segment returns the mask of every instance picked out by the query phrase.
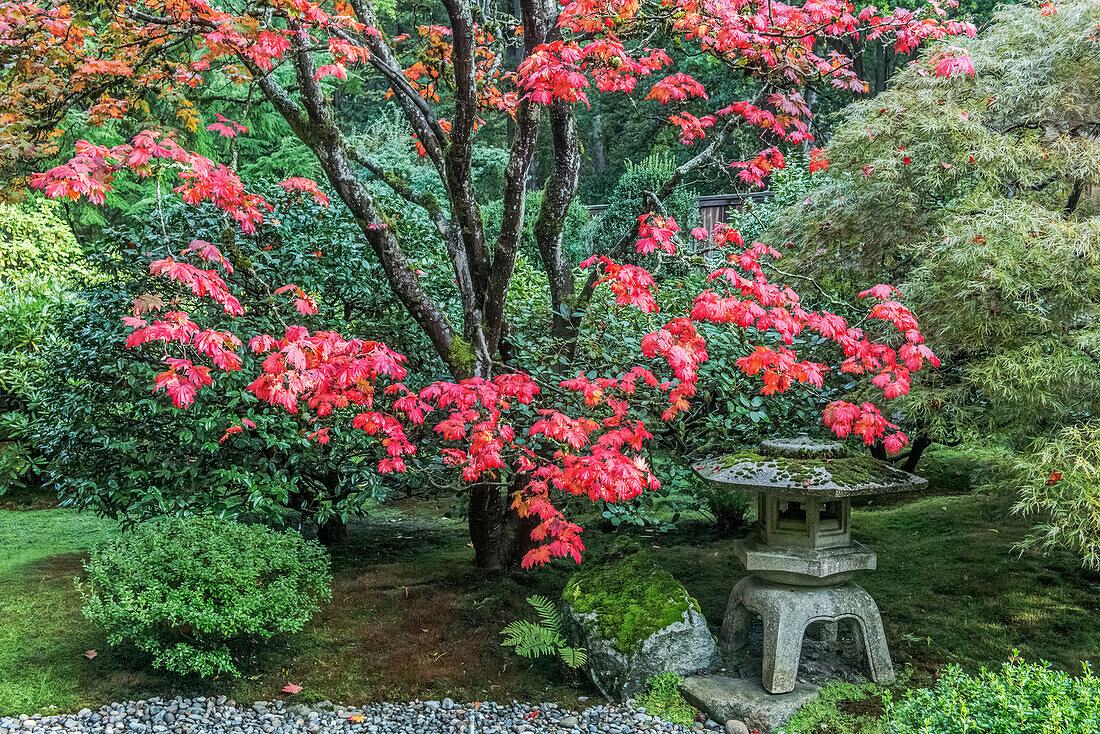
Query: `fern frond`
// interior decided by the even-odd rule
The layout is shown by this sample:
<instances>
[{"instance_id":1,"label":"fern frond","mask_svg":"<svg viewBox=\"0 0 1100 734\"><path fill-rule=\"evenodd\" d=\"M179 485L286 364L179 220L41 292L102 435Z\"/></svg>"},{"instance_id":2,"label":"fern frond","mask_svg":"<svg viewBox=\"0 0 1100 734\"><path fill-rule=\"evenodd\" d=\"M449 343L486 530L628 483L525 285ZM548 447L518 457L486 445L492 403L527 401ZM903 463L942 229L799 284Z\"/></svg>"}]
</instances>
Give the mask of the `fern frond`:
<instances>
[{"instance_id":1,"label":"fern frond","mask_svg":"<svg viewBox=\"0 0 1100 734\"><path fill-rule=\"evenodd\" d=\"M587 661L587 657L586 650L582 648L564 647L559 648L559 654L562 661L569 668L576 668L583 667Z\"/></svg>"},{"instance_id":2,"label":"fern frond","mask_svg":"<svg viewBox=\"0 0 1100 734\"><path fill-rule=\"evenodd\" d=\"M538 594L526 599L537 612L540 619L539 623L523 620L516 620L507 625L500 633L505 638L501 646L512 647L517 654L525 658L534 658L557 654L565 665L572 668L583 666L587 660L586 650L569 647L565 638L560 630L560 615L556 604Z\"/></svg>"},{"instance_id":3,"label":"fern frond","mask_svg":"<svg viewBox=\"0 0 1100 734\"><path fill-rule=\"evenodd\" d=\"M535 594L528 598L527 601L536 611L543 625L556 631L560 632L560 615L556 604L545 597Z\"/></svg>"},{"instance_id":4,"label":"fern frond","mask_svg":"<svg viewBox=\"0 0 1100 734\"><path fill-rule=\"evenodd\" d=\"M516 653L524 657L537 657L554 654L564 641L560 634L556 631L525 620L517 620L508 625L501 633L506 638L500 645L513 647Z\"/></svg>"},{"instance_id":5,"label":"fern frond","mask_svg":"<svg viewBox=\"0 0 1100 734\"><path fill-rule=\"evenodd\" d=\"M501 646L517 646L521 640L529 634L528 628L534 626L531 622L524 620L515 620L501 630L501 635L505 636L505 641L501 643Z\"/></svg>"}]
</instances>

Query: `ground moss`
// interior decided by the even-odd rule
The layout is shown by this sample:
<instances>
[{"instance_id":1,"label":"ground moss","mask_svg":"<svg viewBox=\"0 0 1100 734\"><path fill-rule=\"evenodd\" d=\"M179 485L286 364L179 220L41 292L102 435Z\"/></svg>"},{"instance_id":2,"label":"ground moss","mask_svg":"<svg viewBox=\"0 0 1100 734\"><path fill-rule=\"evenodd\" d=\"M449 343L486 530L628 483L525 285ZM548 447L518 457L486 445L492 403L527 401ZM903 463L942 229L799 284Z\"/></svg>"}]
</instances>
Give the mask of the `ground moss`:
<instances>
[{"instance_id":1,"label":"ground moss","mask_svg":"<svg viewBox=\"0 0 1100 734\"><path fill-rule=\"evenodd\" d=\"M684 727L691 727L695 722L696 711L686 700L679 690L684 680L675 673L667 672L655 676L647 682L647 690L638 699L638 704L645 708L646 713L680 725Z\"/></svg>"},{"instance_id":2,"label":"ground moss","mask_svg":"<svg viewBox=\"0 0 1100 734\"><path fill-rule=\"evenodd\" d=\"M810 459L767 456L754 451L744 451L722 458L720 468L728 469L745 464L733 472L733 479L749 479L757 475L757 467L774 468L776 479L798 484L809 482L819 483L830 480L840 486L862 485L886 480L884 465L875 458L865 455L855 455L833 459Z\"/></svg>"},{"instance_id":3,"label":"ground moss","mask_svg":"<svg viewBox=\"0 0 1100 734\"><path fill-rule=\"evenodd\" d=\"M565 587L562 598L580 614L596 614L594 623L600 634L612 640L614 648L622 652L630 652L641 642L660 630L682 620L690 605L699 612L698 603L671 574L658 566L643 552L637 552L612 562L592 564L575 574Z\"/></svg>"},{"instance_id":4,"label":"ground moss","mask_svg":"<svg viewBox=\"0 0 1100 734\"><path fill-rule=\"evenodd\" d=\"M824 685L819 696L797 711L785 727L788 734L881 734L880 718L883 712L883 693L888 690L904 691L912 673L904 668L898 682L888 686L870 683L862 684L834 681Z\"/></svg>"}]
</instances>

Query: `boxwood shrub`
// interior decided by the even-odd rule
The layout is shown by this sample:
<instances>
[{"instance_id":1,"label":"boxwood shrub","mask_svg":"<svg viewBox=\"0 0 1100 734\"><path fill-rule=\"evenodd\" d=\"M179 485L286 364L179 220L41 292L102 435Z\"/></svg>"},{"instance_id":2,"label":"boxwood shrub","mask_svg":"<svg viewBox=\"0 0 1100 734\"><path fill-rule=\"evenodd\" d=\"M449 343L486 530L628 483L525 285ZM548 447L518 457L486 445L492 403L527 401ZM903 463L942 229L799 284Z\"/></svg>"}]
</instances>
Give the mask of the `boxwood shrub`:
<instances>
[{"instance_id":1,"label":"boxwood shrub","mask_svg":"<svg viewBox=\"0 0 1100 734\"><path fill-rule=\"evenodd\" d=\"M279 633L299 632L321 603L332 595L328 556L318 543L304 539L296 532L277 532L261 525L248 525L210 518L191 518L163 523L147 523L95 549L76 583L84 595L83 614L107 632L111 644L129 642L152 655L154 666L181 674L194 673L204 676L220 674L237 675L242 654Z\"/></svg>"},{"instance_id":2,"label":"boxwood shrub","mask_svg":"<svg viewBox=\"0 0 1100 734\"><path fill-rule=\"evenodd\" d=\"M977 676L969 676L956 666L949 667L941 676L934 688L911 690L901 702L893 702L887 694L883 734L1100 734L1100 683L1086 663L1082 675L1076 676L1052 669L1047 663L1035 664L1010 662L1004 664L1000 671L988 671L983 668Z\"/></svg>"}]
</instances>

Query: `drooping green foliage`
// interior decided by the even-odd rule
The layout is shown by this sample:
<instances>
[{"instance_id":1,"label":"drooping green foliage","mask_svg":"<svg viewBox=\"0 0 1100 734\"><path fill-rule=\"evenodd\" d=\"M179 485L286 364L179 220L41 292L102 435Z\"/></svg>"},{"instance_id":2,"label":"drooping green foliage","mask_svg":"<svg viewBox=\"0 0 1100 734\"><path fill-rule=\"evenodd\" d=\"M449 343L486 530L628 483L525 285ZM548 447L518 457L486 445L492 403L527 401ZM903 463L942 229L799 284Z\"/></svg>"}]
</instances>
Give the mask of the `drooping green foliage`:
<instances>
[{"instance_id":1,"label":"drooping green foliage","mask_svg":"<svg viewBox=\"0 0 1100 734\"><path fill-rule=\"evenodd\" d=\"M905 428L921 447L931 441L986 440L991 435L1017 449L1033 448L1100 410L1100 320L1100 202L1093 187L1100 178L1100 25L1100 2L1086 0L1054 6L1012 5L1003 7L980 38L965 42L976 69L974 77L940 78L930 72L936 51L899 75L888 92L849 107L826 152L831 165L765 233L765 241L779 247L791 243L800 266L794 276L815 278L825 298L850 296L862 282L895 283L918 316L932 350L943 359L944 368L919 374L911 393L900 402ZM1077 490L1044 484L1052 471L1070 473L1070 467L1030 471L1020 508L1042 517L1042 546L1065 542L1095 564L1095 531L1100 513L1095 484L1077 484ZM1037 461L1041 465L1066 453L1058 448Z\"/></svg>"},{"instance_id":2,"label":"drooping green foliage","mask_svg":"<svg viewBox=\"0 0 1100 734\"><path fill-rule=\"evenodd\" d=\"M831 165L802 202L791 207L767 236L776 244L793 241L806 268L838 291L876 280L898 284L929 334L929 343L948 368L921 375L922 387L905 400L909 418L919 431L946 440L960 432L981 433L1006 429L1018 438L1088 413L1100 395L1090 354L1098 342L1094 318L1100 298L1100 225L1097 202L1084 190L1100 176L1100 144L1094 136L1100 103L1097 25L1100 3L1088 0L1045 14L1033 5L1004 7L983 37L968 43L977 75L943 80L928 73L929 60L906 70L887 93L852 106L827 151Z\"/></svg>"},{"instance_id":3,"label":"drooping green foliage","mask_svg":"<svg viewBox=\"0 0 1100 734\"><path fill-rule=\"evenodd\" d=\"M208 517L145 525L94 550L77 584L85 595L84 615L106 631L112 644L127 642L152 655L153 666L175 672L211 676L219 674L240 675L244 655L277 634L300 631L323 601L329 599L331 579L327 555L319 545L293 532L280 533L258 525L244 525Z\"/></svg>"},{"instance_id":4,"label":"drooping green foliage","mask_svg":"<svg viewBox=\"0 0 1100 734\"><path fill-rule=\"evenodd\" d=\"M882 726L884 734L966 734L972 732L987 734L1046 734L1050 732L1079 732L1083 734L1100 731L1100 684L1086 662L1082 675L1078 677L1052 669L1048 663L1036 664L1009 661L998 671L983 670L976 676L967 675L957 666L950 666L939 678L933 689L914 689L900 701L894 702L886 692L886 715Z\"/></svg>"},{"instance_id":5,"label":"drooping green foliage","mask_svg":"<svg viewBox=\"0 0 1100 734\"><path fill-rule=\"evenodd\" d=\"M1038 517L1038 524L1023 543L1023 547L1036 547L1049 551L1058 546L1066 547L1081 556L1085 564L1093 568L1100 568L1100 423L1094 421L1065 427L1048 439L1037 441L1031 450L1015 456L1011 459L1012 479L1011 484L1019 498L1015 511Z\"/></svg>"}]
</instances>

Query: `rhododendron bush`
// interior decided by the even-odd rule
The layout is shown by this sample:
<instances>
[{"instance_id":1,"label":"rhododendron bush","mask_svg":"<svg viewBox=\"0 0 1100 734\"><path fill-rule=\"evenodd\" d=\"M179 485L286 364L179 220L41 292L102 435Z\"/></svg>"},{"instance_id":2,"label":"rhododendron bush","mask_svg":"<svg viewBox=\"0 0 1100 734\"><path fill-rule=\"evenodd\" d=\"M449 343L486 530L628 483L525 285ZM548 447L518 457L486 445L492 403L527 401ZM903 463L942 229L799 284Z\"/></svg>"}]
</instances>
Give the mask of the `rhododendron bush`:
<instances>
[{"instance_id":1,"label":"rhododendron bush","mask_svg":"<svg viewBox=\"0 0 1100 734\"><path fill-rule=\"evenodd\" d=\"M805 329L836 344L843 358L836 371L868 376L887 398L906 392L910 373L931 358L909 314L882 290L871 291L869 321L892 324L900 341L896 349L868 340L859 326L804 309L792 290L767 282L760 262L775 254L740 242L733 231L688 234L725 245L732 258L687 315L677 315L645 342L645 357L668 366L668 375L632 370L594 388L571 382L562 389L585 393L586 415L547 414L519 432L510 417L519 407L544 410L522 364L509 364L508 299L523 233L527 191L540 128L548 129L554 153L533 228L552 303L550 334L567 345L577 339L596 288L609 287L617 302L655 313L654 280L636 265L640 256L672 253L681 234L662 206L684 182L712 166L730 170L745 185L758 187L786 162L780 145L813 145L806 89L818 85L861 93L868 87L835 41L858 39L890 44L901 55L953 36L974 35L973 25L950 17L951 2L885 10L829 0L790 5L767 0L566 1L520 0L517 17L463 0L444 0L441 22L420 23L412 33L393 34L363 0L285 0L243 5L204 0L125 0L109 18L60 4L22 0L0 6L2 163L13 171L34 170L27 183L51 197L100 203L115 190L120 175L145 179L195 205L215 208L247 238L272 221L272 203L249 188L231 166L195 151L188 139L201 128L233 145L250 134L244 116L257 106L280 118L315 160L321 181L296 173L280 181L284 192L345 209L383 271L386 285L411 318L452 380L424 391L405 386L406 361L379 342L292 325L277 334L243 334L202 324L187 312L147 300L132 309L133 347L163 350L164 368L155 385L183 409L222 372L236 372L244 349L264 357L251 389L254 395L279 410L309 411L318 443L330 436L328 423L355 409L359 428L378 438L387 453L379 471L398 472L415 448L408 426L440 422L446 457L469 481L471 530L479 566L501 566L497 540L505 525L501 478L522 472L533 480L512 490L512 513L539 520L534 534L544 541L527 563L580 550L575 530L547 499L551 491L627 500L656 482L641 459L648 432L629 407L639 391L660 392L666 419L687 410L697 390L697 368L708 356L695 324L706 322L779 335L779 344L762 343L738 365L772 392L821 383L827 370L792 351L793 338ZM576 109L599 95L633 95L655 106L691 153L636 211L637 225L607 246L579 279L563 248L563 225L577 191L581 154ZM357 145L340 100L366 82L386 90L415 138L411 143L440 186L423 187ZM240 317L241 301L226 285L228 262L213 243L201 241L153 267L196 298L212 299L229 319ZM377 182L431 223L454 279L443 292L428 286L395 219L366 180ZM510 131L497 236L488 238L475 187L474 146L492 125ZM824 416L829 429L893 450L906 440L871 404L834 404ZM749 78L750 98L730 100L688 74L669 51L646 45L657 40ZM939 77L974 73L964 52L944 46L922 71ZM109 123L114 130L135 129L122 143L65 145L87 126ZM318 306L309 290L288 282L279 293L306 323ZM740 160L726 160L726 145L735 129L759 142ZM211 97L229 101L217 114L206 114ZM51 168L36 162L61 153L69 159ZM828 163L815 152L815 170Z\"/></svg>"}]
</instances>

